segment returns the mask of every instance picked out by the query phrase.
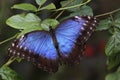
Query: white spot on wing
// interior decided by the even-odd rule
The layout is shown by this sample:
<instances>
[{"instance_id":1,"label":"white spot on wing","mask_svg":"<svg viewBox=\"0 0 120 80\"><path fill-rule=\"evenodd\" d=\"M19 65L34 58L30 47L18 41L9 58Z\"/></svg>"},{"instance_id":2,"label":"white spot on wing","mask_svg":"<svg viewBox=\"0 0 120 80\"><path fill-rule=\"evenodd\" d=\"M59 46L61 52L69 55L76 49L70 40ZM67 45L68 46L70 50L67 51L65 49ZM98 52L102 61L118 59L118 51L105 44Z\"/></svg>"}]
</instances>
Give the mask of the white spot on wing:
<instances>
[{"instance_id":1,"label":"white spot on wing","mask_svg":"<svg viewBox=\"0 0 120 80\"><path fill-rule=\"evenodd\" d=\"M89 21L91 18L89 15L88 17Z\"/></svg>"},{"instance_id":2,"label":"white spot on wing","mask_svg":"<svg viewBox=\"0 0 120 80\"><path fill-rule=\"evenodd\" d=\"M28 50L27 49L27 47L24 47L24 51Z\"/></svg>"},{"instance_id":3,"label":"white spot on wing","mask_svg":"<svg viewBox=\"0 0 120 80\"><path fill-rule=\"evenodd\" d=\"M18 51L17 55L20 56L20 53Z\"/></svg>"},{"instance_id":4,"label":"white spot on wing","mask_svg":"<svg viewBox=\"0 0 120 80\"><path fill-rule=\"evenodd\" d=\"M26 55L22 54L22 58L26 57L24 56Z\"/></svg>"},{"instance_id":5,"label":"white spot on wing","mask_svg":"<svg viewBox=\"0 0 120 80\"><path fill-rule=\"evenodd\" d=\"M14 45L16 44L12 43L12 47L16 46Z\"/></svg>"},{"instance_id":6,"label":"white spot on wing","mask_svg":"<svg viewBox=\"0 0 120 80\"><path fill-rule=\"evenodd\" d=\"M14 50L13 53L14 56L16 54L16 50Z\"/></svg>"},{"instance_id":7,"label":"white spot on wing","mask_svg":"<svg viewBox=\"0 0 120 80\"><path fill-rule=\"evenodd\" d=\"M20 47L18 46L17 44L16 48Z\"/></svg>"},{"instance_id":8,"label":"white spot on wing","mask_svg":"<svg viewBox=\"0 0 120 80\"><path fill-rule=\"evenodd\" d=\"M20 37L23 38L25 36L23 35Z\"/></svg>"},{"instance_id":9,"label":"white spot on wing","mask_svg":"<svg viewBox=\"0 0 120 80\"><path fill-rule=\"evenodd\" d=\"M83 19L78 16L75 16L76 19Z\"/></svg>"},{"instance_id":10,"label":"white spot on wing","mask_svg":"<svg viewBox=\"0 0 120 80\"><path fill-rule=\"evenodd\" d=\"M84 30L84 27L81 27L81 30Z\"/></svg>"},{"instance_id":11,"label":"white spot on wing","mask_svg":"<svg viewBox=\"0 0 120 80\"><path fill-rule=\"evenodd\" d=\"M85 38L84 36L84 40L87 40L86 36Z\"/></svg>"},{"instance_id":12,"label":"white spot on wing","mask_svg":"<svg viewBox=\"0 0 120 80\"><path fill-rule=\"evenodd\" d=\"M82 33L79 33L79 35L82 35Z\"/></svg>"},{"instance_id":13,"label":"white spot on wing","mask_svg":"<svg viewBox=\"0 0 120 80\"><path fill-rule=\"evenodd\" d=\"M88 31L87 34L90 34Z\"/></svg>"},{"instance_id":14,"label":"white spot on wing","mask_svg":"<svg viewBox=\"0 0 120 80\"><path fill-rule=\"evenodd\" d=\"M24 35L22 35L19 40L21 41L24 37Z\"/></svg>"},{"instance_id":15,"label":"white spot on wing","mask_svg":"<svg viewBox=\"0 0 120 80\"><path fill-rule=\"evenodd\" d=\"M89 23L89 21L84 21L87 23Z\"/></svg>"},{"instance_id":16,"label":"white spot on wing","mask_svg":"<svg viewBox=\"0 0 120 80\"><path fill-rule=\"evenodd\" d=\"M22 46L20 46L19 49L22 49Z\"/></svg>"},{"instance_id":17,"label":"white spot on wing","mask_svg":"<svg viewBox=\"0 0 120 80\"><path fill-rule=\"evenodd\" d=\"M90 33L90 32L87 32L88 36L92 35Z\"/></svg>"},{"instance_id":18,"label":"white spot on wing","mask_svg":"<svg viewBox=\"0 0 120 80\"><path fill-rule=\"evenodd\" d=\"M30 53L33 51L29 50L29 54Z\"/></svg>"},{"instance_id":19,"label":"white spot on wing","mask_svg":"<svg viewBox=\"0 0 120 80\"><path fill-rule=\"evenodd\" d=\"M8 50L10 51L11 54L12 52L12 50Z\"/></svg>"},{"instance_id":20,"label":"white spot on wing","mask_svg":"<svg viewBox=\"0 0 120 80\"><path fill-rule=\"evenodd\" d=\"M87 26L86 22L85 24L84 22L83 26Z\"/></svg>"},{"instance_id":21,"label":"white spot on wing","mask_svg":"<svg viewBox=\"0 0 120 80\"><path fill-rule=\"evenodd\" d=\"M93 26L96 26L94 25L96 24L92 23Z\"/></svg>"},{"instance_id":22,"label":"white spot on wing","mask_svg":"<svg viewBox=\"0 0 120 80\"><path fill-rule=\"evenodd\" d=\"M90 31L91 30L94 28L90 27Z\"/></svg>"},{"instance_id":23,"label":"white spot on wing","mask_svg":"<svg viewBox=\"0 0 120 80\"><path fill-rule=\"evenodd\" d=\"M8 48L8 52L10 49L11 48Z\"/></svg>"},{"instance_id":24,"label":"white spot on wing","mask_svg":"<svg viewBox=\"0 0 120 80\"><path fill-rule=\"evenodd\" d=\"M96 17L93 18L96 19Z\"/></svg>"},{"instance_id":25,"label":"white spot on wing","mask_svg":"<svg viewBox=\"0 0 120 80\"><path fill-rule=\"evenodd\" d=\"M96 22L98 21L94 20L95 23L98 23Z\"/></svg>"}]
</instances>

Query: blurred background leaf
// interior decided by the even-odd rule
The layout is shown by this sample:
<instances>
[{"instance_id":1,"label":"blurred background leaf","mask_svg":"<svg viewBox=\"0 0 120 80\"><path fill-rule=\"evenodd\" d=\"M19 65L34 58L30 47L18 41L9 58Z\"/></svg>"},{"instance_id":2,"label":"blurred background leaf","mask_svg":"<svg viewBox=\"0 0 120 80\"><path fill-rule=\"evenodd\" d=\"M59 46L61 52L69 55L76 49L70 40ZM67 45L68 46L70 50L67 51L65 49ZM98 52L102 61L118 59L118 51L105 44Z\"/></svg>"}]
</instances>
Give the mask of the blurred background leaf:
<instances>
[{"instance_id":1,"label":"blurred background leaf","mask_svg":"<svg viewBox=\"0 0 120 80\"><path fill-rule=\"evenodd\" d=\"M40 6L41 6L48 0L36 0L36 3Z\"/></svg>"},{"instance_id":2,"label":"blurred background leaf","mask_svg":"<svg viewBox=\"0 0 120 80\"><path fill-rule=\"evenodd\" d=\"M40 25L41 19L39 17L32 13L29 13L27 14L23 16L24 15L18 15L20 14L16 15L15 15L7 19L9 20L6 21L7 25L9 25L11 27L18 29L27 29L35 27L40 27Z\"/></svg>"},{"instance_id":3,"label":"blurred background leaf","mask_svg":"<svg viewBox=\"0 0 120 80\"><path fill-rule=\"evenodd\" d=\"M119 80L120 78L120 66L117 71L113 73L111 73L106 76L105 80Z\"/></svg>"},{"instance_id":4,"label":"blurred background leaf","mask_svg":"<svg viewBox=\"0 0 120 80\"><path fill-rule=\"evenodd\" d=\"M67 0L65 1L61 1L61 6L64 7L68 7L73 6L78 4L82 4L84 0ZM80 7L75 7L77 8L67 9L70 11L74 12L78 10L79 10Z\"/></svg>"},{"instance_id":5,"label":"blurred background leaf","mask_svg":"<svg viewBox=\"0 0 120 80\"><path fill-rule=\"evenodd\" d=\"M3 80L14 80L12 79L17 80L21 80L20 76L18 76L16 72L8 67L6 66L4 66L0 68L0 76L1 76Z\"/></svg>"},{"instance_id":6,"label":"blurred background leaf","mask_svg":"<svg viewBox=\"0 0 120 80\"><path fill-rule=\"evenodd\" d=\"M57 20L53 19L46 19L41 22L41 27L45 30L49 31L49 27L52 27L54 29L59 23Z\"/></svg>"},{"instance_id":7,"label":"blurred background leaf","mask_svg":"<svg viewBox=\"0 0 120 80\"><path fill-rule=\"evenodd\" d=\"M98 26L97 27L96 31L108 30L112 25L112 23L110 19L111 18L106 18L108 19L102 20L100 21Z\"/></svg>"},{"instance_id":8,"label":"blurred background leaf","mask_svg":"<svg viewBox=\"0 0 120 80\"><path fill-rule=\"evenodd\" d=\"M56 9L55 5L52 3L51 3L47 5L43 7L42 6L39 10L38 8L38 11L46 9L47 10Z\"/></svg>"},{"instance_id":9,"label":"blurred background leaf","mask_svg":"<svg viewBox=\"0 0 120 80\"><path fill-rule=\"evenodd\" d=\"M37 10L37 8L33 5L29 3L22 3L20 4L16 4L11 7L12 9L16 9L25 10L36 12Z\"/></svg>"}]
</instances>

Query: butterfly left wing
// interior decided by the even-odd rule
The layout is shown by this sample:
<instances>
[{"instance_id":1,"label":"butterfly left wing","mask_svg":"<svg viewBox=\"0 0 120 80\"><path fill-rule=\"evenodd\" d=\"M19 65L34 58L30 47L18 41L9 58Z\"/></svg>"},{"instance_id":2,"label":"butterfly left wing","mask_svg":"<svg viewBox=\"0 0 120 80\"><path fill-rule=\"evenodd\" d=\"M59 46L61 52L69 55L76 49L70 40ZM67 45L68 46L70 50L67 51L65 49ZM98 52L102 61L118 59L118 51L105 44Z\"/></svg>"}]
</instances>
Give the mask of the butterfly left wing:
<instances>
[{"instance_id":1,"label":"butterfly left wing","mask_svg":"<svg viewBox=\"0 0 120 80\"><path fill-rule=\"evenodd\" d=\"M8 49L9 53L10 56L21 57L19 58L28 59L26 60L34 62L37 66L42 68L47 71L52 72L56 72L58 68L58 57L57 52L55 48L51 37L49 33L50 32L44 31L35 31L31 32L27 34L26 34L13 42L10 48Z\"/></svg>"},{"instance_id":2,"label":"butterfly left wing","mask_svg":"<svg viewBox=\"0 0 120 80\"><path fill-rule=\"evenodd\" d=\"M75 64L80 62L80 59L84 52L85 46L85 44L87 40L95 29L95 28L97 24L97 22L95 18L90 16L76 16L74 17L64 21L59 25L58 26L55 31L56 37L58 42L60 53L62 57L62 62L64 63Z\"/></svg>"}]
</instances>

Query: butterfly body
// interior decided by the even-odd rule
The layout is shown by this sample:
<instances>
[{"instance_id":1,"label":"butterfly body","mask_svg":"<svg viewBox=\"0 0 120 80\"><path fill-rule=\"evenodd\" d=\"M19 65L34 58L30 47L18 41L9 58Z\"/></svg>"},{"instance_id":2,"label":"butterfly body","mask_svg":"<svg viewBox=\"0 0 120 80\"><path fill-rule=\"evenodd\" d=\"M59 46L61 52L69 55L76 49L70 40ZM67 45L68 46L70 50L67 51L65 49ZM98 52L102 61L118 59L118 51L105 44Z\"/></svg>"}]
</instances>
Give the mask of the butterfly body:
<instances>
[{"instance_id":1,"label":"butterfly body","mask_svg":"<svg viewBox=\"0 0 120 80\"><path fill-rule=\"evenodd\" d=\"M56 72L58 68L59 64L76 64L80 62L81 56L82 56L84 52L85 44L87 40L95 29L97 22L95 18L94 17L86 16L77 16L70 18L64 21L60 24L54 29L50 28L50 30L48 31L40 30L42 31L35 31L28 33L23 36L22 36L18 39L15 40L12 44L10 48L8 49L10 57L11 56L20 57L24 59L26 59L33 62L39 67L44 68L44 70L51 72Z\"/></svg>"}]
</instances>

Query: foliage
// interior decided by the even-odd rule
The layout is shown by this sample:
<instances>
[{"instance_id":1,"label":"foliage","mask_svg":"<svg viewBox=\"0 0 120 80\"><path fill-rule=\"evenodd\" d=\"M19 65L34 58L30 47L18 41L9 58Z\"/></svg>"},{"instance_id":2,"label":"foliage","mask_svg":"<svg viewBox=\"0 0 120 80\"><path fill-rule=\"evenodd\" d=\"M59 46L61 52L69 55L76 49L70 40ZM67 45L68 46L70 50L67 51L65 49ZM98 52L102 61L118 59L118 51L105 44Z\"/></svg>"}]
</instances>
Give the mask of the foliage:
<instances>
[{"instance_id":1,"label":"foliage","mask_svg":"<svg viewBox=\"0 0 120 80\"><path fill-rule=\"evenodd\" d=\"M54 29L59 23L59 21L57 20L62 13L66 10L71 13L69 15L63 18L62 19L62 20L76 15L88 15L93 16L93 12L91 7L86 4L92 0L87 0L88 1L84 2L85 0L80 0L82 1L76 0L69 0L61 1L61 8L57 9L56 8L54 4L55 3L51 3L47 5L43 5L45 4L47 0L35 0L35 1L38 6L38 7L32 4L28 3L24 3L16 4L11 7L11 9L16 9L21 10L24 12L19 14L14 15L7 19L6 24L11 27L16 29L20 30L19 34L17 37L19 37L24 34L35 30L49 30L49 26L53 27ZM110 34L110 38L109 38L105 48L105 52L108 59L107 58L108 69L111 69L119 65L120 63L119 57L120 57L120 37L120 16L119 11L120 9L113 11L106 14L99 15L95 16L96 18L102 16L109 15L108 17L102 20L100 20L99 24L96 30L97 31L101 31L105 30L109 32ZM6 66L2 66L0 69L0 74L3 80L21 80L21 79L17 74L17 73L8 67L8 65ZM48 12L53 14L57 12L61 12L54 18L52 18L48 17L48 18L42 20L42 19L37 15L43 11L43 10L47 10ZM120 77L120 68L118 68L118 70L116 72L108 74L106 77L106 80L118 80ZM11 39L11 38L0 43L1 44ZM17 36L13 36L12 39L16 37ZM16 59L16 60L21 61L20 59ZM9 60L8 63L10 62ZM115 13L117 14L114 14Z\"/></svg>"},{"instance_id":2,"label":"foliage","mask_svg":"<svg viewBox=\"0 0 120 80\"><path fill-rule=\"evenodd\" d=\"M110 12L110 16L109 17L105 19L100 21L99 25L96 30L97 31L107 30L110 34L108 41L105 48L105 53L107 57L107 61L108 69L111 69L116 67L119 66L120 62L119 58L120 60L120 23L119 25L120 21L119 8L118 11L114 16L111 14L113 12ZM106 80L118 80L120 76L118 76L120 73L119 72L115 72L115 73L108 74L106 77Z\"/></svg>"},{"instance_id":3,"label":"foliage","mask_svg":"<svg viewBox=\"0 0 120 80\"><path fill-rule=\"evenodd\" d=\"M105 80L119 80L120 78L120 66L117 71L113 73L111 73L106 76Z\"/></svg>"},{"instance_id":4,"label":"foliage","mask_svg":"<svg viewBox=\"0 0 120 80\"><path fill-rule=\"evenodd\" d=\"M0 68L0 76L1 76L3 80L14 80L12 79L17 80L21 80L20 76L18 76L16 72L8 67L9 66L4 66Z\"/></svg>"}]
</instances>

